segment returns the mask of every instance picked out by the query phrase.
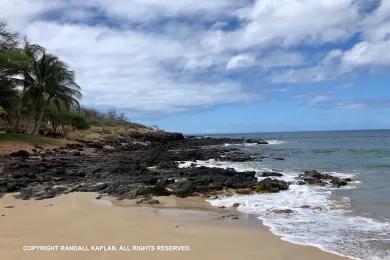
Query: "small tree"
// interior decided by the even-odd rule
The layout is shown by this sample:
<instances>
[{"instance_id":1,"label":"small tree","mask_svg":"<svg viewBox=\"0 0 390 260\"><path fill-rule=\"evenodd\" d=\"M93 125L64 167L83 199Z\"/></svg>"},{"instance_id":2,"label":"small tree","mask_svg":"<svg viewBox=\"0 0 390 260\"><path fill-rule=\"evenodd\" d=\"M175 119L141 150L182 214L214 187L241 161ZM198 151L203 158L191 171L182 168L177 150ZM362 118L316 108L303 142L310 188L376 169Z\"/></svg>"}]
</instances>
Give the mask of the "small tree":
<instances>
[{"instance_id":1,"label":"small tree","mask_svg":"<svg viewBox=\"0 0 390 260\"><path fill-rule=\"evenodd\" d=\"M71 126L76 129L79 130L84 130L89 128L90 127L85 117L84 117L80 115L76 115L75 117L74 115L71 121Z\"/></svg>"}]
</instances>

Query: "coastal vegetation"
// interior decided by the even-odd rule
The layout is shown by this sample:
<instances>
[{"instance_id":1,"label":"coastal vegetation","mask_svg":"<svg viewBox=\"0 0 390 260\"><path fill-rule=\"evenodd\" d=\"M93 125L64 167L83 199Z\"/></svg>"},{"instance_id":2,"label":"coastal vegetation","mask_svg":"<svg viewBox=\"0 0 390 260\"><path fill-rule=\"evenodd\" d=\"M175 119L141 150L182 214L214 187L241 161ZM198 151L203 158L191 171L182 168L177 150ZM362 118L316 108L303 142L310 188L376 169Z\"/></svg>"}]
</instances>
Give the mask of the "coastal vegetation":
<instances>
[{"instance_id":1,"label":"coastal vegetation","mask_svg":"<svg viewBox=\"0 0 390 260\"><path fill-rule=\"evenodd\" d=\"M75 74L64 61L41 46L30 42L26 38L21 39L17 34L10 32L6 24L0 22L0 127L8 132L57 137L64 136L74 130L84 130L94 126L121 126L142 127L144 126L128 122L123 113L119 114L114 110L103 113L90 108L84 108L80 106L81 92L81 87L76 83Z\"/></svg>"}]
</instances>

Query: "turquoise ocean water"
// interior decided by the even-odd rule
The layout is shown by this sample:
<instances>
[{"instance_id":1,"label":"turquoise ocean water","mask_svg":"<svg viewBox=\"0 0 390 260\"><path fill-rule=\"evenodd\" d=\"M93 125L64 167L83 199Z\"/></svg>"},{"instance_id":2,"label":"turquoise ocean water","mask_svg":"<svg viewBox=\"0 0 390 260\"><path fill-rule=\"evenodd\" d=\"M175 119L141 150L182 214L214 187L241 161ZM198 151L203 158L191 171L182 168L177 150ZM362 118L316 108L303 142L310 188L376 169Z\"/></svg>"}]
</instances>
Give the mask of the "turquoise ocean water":
<instances>
[{"instance_id":1,"label":"turquoise ocean water","mask_svg":"<svg viewBox=\"0 0 390 260\"><path fill-rule=\"evenodd\" d=\"M252 162L220 162L214 161L198 162L209 166L226 167L233 167L239 170L254 170L259 173L266 170L277 170L285 175L280 178L292 182L288 191L275 194L264 194L241 196L236 196L210 201L215 206L224 205L228 206L236 202L241 202L240 211L257 214L262 222L283 239L295 243L315 246L324 250L359 259L390 259L390 130L362 130L358 131L289 132L278 133L228 134L216 136L223 137L264 138L269 141L270 145L239 145L225 144L255 155L259 154L272 157L284 157L284 161L265 159ZM297 184L296 177L305 170L315 169L321 172L343 177L349 177L353 178L353 183L345 188L320 187ZM294 213L286 215L275 214L274 209L292 209Z\"/></svg>"}]
</instances>

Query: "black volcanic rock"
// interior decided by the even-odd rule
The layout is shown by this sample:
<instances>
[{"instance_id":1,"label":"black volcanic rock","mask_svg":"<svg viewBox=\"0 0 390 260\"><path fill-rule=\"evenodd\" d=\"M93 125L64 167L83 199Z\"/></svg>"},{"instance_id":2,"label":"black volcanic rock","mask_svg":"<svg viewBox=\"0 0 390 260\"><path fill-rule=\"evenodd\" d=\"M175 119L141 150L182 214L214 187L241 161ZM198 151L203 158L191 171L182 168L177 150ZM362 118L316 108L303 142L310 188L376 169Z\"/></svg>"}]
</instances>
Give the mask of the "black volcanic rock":
<instances>
[{"instance_id":1,"label":"black volcanic rock","mask_svg":"<svg viewBox=\"0 0 390 260\"><path fill-rule=\"evenodd\" d=\"M259 144L269 144L268 142L263 139L246 139L246 143Z\"/></svg>"},{"instance_id":2,"label":"black volcanic rock","mask_svg":"<svg viewBox=\"0 0 390 260\"><path fill-rule=\"evenodd\" d=\"M328 184L332 184L335 187L347 186L348 182L353 181L349 178L344 179L327 174L323 174L315 170L311 170L309 171L305 171L304 174L300 174L298 178L309 184L324 186Z\"/></svg>"},{"instance_id":3,"label":"black volcanic rock","mask_svg":"<svg viewBox=\"0 0 390 260\"><path fill-rule=\"evenodd\" d=\"M28 158L30 155L28 151L24 150L19 150L19 151L11 153L10 155L11 157L15 157Z\"/></svg>"},{"instance_id":4,"label":"black volcanic rock","mask_svg":"<svg viewBox=\"0 0 390 260\"><path fill-rule=\"evenodd\" d=\"M264 177L270 177L274 176L275 177L280 177L284 175L278 172L262 172L261 176Z\"/></svg>"},{"instance_id":5,"label":"black volcanic rock","mask_svg":"<svg viewBox=\"0 0 390 260\"><path fill-rule=\"evenodd\" d=\"M257 184L256 183L255 190L257 192L278 192L283 190L287 190L289 188L289 184L287 182L280 180L268 178L264 179Z\"/></svg>"},{"instance_id":6,"label":"black volcanic rock","mask_svg":"<svg viewBox=\"0 0 390 260\"><path fill-rule=\"evenodd\" d=\"M253 187L257 182L254 172L238 172L233 169L209 168L204 167L178 168L178 161L189 161L214 159L219 160L224 156L234 160L247 160L251 158L238 150L224 148L223 144L227 142L242 142L241 139L184 138L181 134L174 133L160 136L144 135L136 136L132 135L93 141L81 140L75 144L69 144L53 150L34 151L34 156L25 161L22 156L9 157L5 156L0 157L0 167L3 171L0 175L0 194L11 192L19 192L17 197L23 199L35 198L44 199L75 191L84 192L97 192L103 195L109 195L123 199L140 198L173 194L183 197L199 193L207 193L228 188L236 189Z\"/></svg>"}]
</instances>

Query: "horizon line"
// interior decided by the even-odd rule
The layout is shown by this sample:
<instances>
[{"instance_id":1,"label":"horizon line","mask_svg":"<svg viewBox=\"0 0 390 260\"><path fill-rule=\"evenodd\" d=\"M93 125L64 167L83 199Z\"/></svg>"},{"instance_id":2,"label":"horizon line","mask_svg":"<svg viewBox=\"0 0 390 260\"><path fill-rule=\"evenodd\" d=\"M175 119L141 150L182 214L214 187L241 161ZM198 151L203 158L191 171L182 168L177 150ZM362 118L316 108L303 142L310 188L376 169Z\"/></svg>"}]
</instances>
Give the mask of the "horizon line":
<instances>
[{"instance_id":1,"label":"horizon line","mask_svg":"<svg viewBox=\"0 0 390 260\"><path fill-rule=\"evenodd\" d=\"M253 134L282 133L295 133L314 132L338 132L357 131L381 131L386 130L390 131L390 128L376 128L372 129L366 128L368 129L350 129L320 130L307 130L287 131L275 131L255 132L237 132L231 133L233 132L215 133L182 133L186 136L189 136L194 135L192 136L201 135L237 135L241 134L242 135Z\"/></svg>"}]
</instances>

